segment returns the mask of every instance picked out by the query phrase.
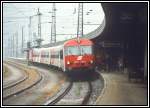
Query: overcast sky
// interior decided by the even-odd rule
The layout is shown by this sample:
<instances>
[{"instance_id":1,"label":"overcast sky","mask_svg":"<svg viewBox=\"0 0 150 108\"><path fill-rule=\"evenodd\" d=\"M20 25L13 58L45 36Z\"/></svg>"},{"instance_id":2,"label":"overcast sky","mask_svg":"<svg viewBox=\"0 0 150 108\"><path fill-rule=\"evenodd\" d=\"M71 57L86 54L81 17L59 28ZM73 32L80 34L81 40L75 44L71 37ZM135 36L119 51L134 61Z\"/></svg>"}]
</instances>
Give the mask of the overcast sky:
<instances>
[{"instance_id":1,"label":"overcast sky","mask_svg":"<svg viewBox=\"0 0 150 108\"><path fill-rule=\"evenodd\" d=\"M18 32L19 40L21 39L21 29L23 25L24 27L25 44L28 41L29 37L28 38L29 31L28 33L29 16L33 16L33 15L37 14L37 9L40 8L40 12L42 13L41 19L42 25L42 34L43 44L50 43L51 29L51 23L46 23L52 21L51 14L50 12L52 11L52 3L3 3L3 33L4 43L8 43L4 41L9 39L7 38L11 38L14 34L14 33ZM56 3L56 34L76 34L77 32L78 4L79 3ZM104 13L100 3L85 3L83 4L83 8L84 16L83 14L84 20L84 34L86 34L92 31L98 27L100 25L104 18ZM38 17L33 17L31 22L32 26L31 25L32 35L32 39L34 34L38 35ZM56 40L58 41L71 38L72 37L76 37L76 35L57 35ZM87 24L97 24L95 25L85 25ZM87 12L89 12L89 15L87 15ZM21 44L21 41L18 42Z\"/></svg>"}]
</instances>

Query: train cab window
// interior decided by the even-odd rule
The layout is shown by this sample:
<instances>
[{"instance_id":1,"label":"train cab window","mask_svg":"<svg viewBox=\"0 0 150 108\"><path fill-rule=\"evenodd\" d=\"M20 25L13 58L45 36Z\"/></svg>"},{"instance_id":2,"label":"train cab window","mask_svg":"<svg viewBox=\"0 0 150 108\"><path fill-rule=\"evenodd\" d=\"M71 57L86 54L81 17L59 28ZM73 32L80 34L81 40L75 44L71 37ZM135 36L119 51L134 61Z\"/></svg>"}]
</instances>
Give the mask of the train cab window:
<instances>
[{"instance_id":1,"label":"train cab window","mask_svg":"<svg viewBox=\"0 0 150 108\"><path fill-rule=\"evenodd\" d=\"M81 53L82 55L87 54L92 54L92 46L80 46L81 48Z\"/></svg>"},{"instance_id":2,"label":"train cab window","mask_svg":"<svg viewBox=\"0 0 150 108\"><path fill-rule=\"evenodd\" d=\"M65 55L80 55L80 50L78 46L68 46L70 47L66 47L65 50Z\"/></svg>"}]
</instances>

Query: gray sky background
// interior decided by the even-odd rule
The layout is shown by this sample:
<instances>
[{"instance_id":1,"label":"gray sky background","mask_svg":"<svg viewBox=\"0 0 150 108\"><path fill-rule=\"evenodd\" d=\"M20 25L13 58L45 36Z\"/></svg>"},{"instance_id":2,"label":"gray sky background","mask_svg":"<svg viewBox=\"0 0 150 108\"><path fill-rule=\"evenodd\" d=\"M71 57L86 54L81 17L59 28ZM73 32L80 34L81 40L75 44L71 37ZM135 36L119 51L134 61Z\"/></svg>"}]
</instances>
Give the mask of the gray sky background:
<instances>
[{"instance_id":1,"label":"gray sky background","mask_svg":"<svg viewBox=\"0 0 150 108\"><path fill-rule=\"evenodd\" d=\"M37 14L37 9L40 8L40 12L42 13L41 19L42 25L42 39L45 40L41 43L44 44L46 44L50 42L51 30L51 23L46 23L52 21L51 18L51 13L48 13L52 11L52 3L3 3L3 35L4 43L8 43L8 39L10 42L10 38L14 35L14 33L18 32L19 40L21 40L21 29L23 25L24 27L24 37L25 35L24 43L26 43L27 42L29 38L28 36L29 32L28 33L29 16L31 16ZM56 3L56 34L76 34L77 32L78 4L79 3ZM84 34L86 34L96 29L103 20L104 18L104 13L100 3L85 3L83 4L84 16L84 24L98 24L96 25L84 25ZM32 28L31 26L32 31L32 35L34 32L37 36L38 33L37 31L38 29L38 17L33 17L31 22L32 24ZM71 38L76 37L76 35L57 35L56 41L57 40L58 41ZM21 45L21 41L19 41L20 46ZM87 12L90 12L88 16L87 13ZM9 44L5 45L8 46L8 45Z\"/></svg>"}]
</instances>

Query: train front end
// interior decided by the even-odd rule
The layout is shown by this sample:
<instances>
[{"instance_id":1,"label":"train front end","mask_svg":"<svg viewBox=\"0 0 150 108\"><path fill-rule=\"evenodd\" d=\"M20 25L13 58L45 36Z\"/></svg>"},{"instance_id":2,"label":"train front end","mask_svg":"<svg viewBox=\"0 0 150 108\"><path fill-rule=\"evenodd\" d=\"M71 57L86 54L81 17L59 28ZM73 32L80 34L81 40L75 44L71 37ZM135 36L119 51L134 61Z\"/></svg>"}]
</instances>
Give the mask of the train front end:
<instances>
[{"instance_id":1,"label":"train front end","mask_svg":"<svg viewBox=\"0 0 150 108\"><path fill-rule=\"evenodd\" d=\"M65 67L66 71L70 71L69 72L73 71L77 72L78 71L82 72L84 71L88 72L90 71L94 71L95 63L95 58L93 52L93 42L88 39L81 39L78 41L74 39L74 40L67 41L64 45L64 53L65 59L64 57L65 63Z\"/></svg>"}]
</instances>

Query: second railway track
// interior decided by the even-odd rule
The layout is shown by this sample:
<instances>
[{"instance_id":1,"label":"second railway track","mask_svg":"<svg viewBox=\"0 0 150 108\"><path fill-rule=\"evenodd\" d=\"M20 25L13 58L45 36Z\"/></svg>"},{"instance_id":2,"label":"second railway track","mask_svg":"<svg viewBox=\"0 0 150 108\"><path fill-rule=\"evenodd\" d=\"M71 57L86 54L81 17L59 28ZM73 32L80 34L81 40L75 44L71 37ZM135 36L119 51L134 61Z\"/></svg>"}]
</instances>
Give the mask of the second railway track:
<instances>
[{"instance_id":1,"label":"second railway track","mask_svg":"<svg viewBox=\"0 0 150 108\"><path fill-rule=\"evenodd\" d=\"M14 71L14 67L7 63L4 63L4 67L7 68L7 73L8 73L7 77L2 77L4 78L3 85L3 90L6 89L7 89L16 85L20 83L28 78L28 74L27 76L26 72L20 70L19 73L17 70L17 73L15 69Z\"/></svg>"},{"instance_id":2,"label":"second railway track","mask_svg":"<svg viewBox=\"0 0 150 108\"><path fill-rule=\"evenodd\" d=\"M12 96L14 96L32 87L37 84L37 83L41 81L42 77L36 70L27 68L27 67L22 66L13 62L7 62L9 61L5 62L11 65L15 68L17 68L19 70L25 71L27 75L27 78L24 80L20 82L18 82L18 83L4 89L3 92L3 99L6 99Z\"/></svg>"}]
</instances>

